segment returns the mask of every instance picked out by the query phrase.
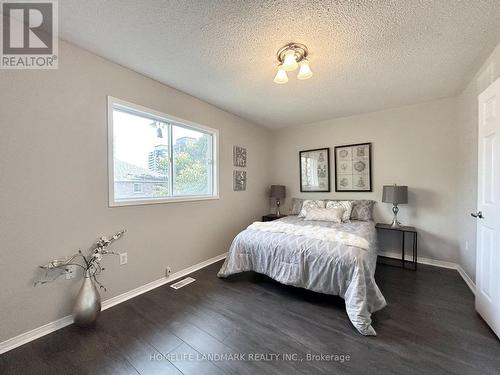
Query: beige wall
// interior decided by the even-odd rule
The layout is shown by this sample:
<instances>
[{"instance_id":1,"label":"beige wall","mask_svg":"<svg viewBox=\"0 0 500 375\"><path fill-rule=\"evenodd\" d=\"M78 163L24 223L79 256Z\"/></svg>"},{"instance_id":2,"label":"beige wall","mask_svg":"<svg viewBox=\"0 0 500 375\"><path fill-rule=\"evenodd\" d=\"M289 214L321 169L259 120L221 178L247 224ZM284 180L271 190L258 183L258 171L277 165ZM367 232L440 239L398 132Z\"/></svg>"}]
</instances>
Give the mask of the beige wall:
<instances>
[{"instance_id":1,"label":"beige wall","mask_svg":"<svg viewBox=\"0 0 500 375\"><path fill-rule=\"evenodd\" d=\"M473 280L475 280L476 252L476 221L469 215L477 209L477 157L478 117L478 95L500 76L500 44L493 52L457 99L458 111L457 109L458 151L458 161L459 169L457 187L457 209L459 250L460 264Z\"/></svg>"},{"instance_id":2,"label":"beige wall","mask_svg":"<svg viewBox=\"0 0 500 375\"><path fill-rule=\"evenodd\" d=\"M33 288L32 283L36 267L55 257L68 255L80 248L87 249L99 235L110 234L124 227L129 231L115 246L116 250L128 251L129 263L121 267L116 257L104 261L107 268L101 279L109 291L102 296L106 299L162 277L168 264L174 272L227 251L230 242L236 233L269 209L265 191L268 181L267 169L270 132L185 94L70 45L61 42L59 69L54 71L0 71L0 188L0 342L66 315L71 312L72 294L76 293L81 281L60 279L49 285ZM220 200L128 207L108 208L107 187L107 143L106 98L107 94L220 130ZM232 192L232 147L237 144L248 148L248 183L246 192Z\"/></svg>"},{"instance_id":3,"label":"beige wall","mask_svg":"<svg viewBox=\"0 0 500 375\"><path fill-rule=\"evenodd\" d=\"M274 135L271 182L284 184L288 187L289 197L351 199L371 199L381 202L382 185L395 183L409 185L409 204L400 206L400 220L404 223L416 226L420 234L419 256L454 262L458 261L455 208L457 196L455 187L457 168L456 156L455 99L451 98L372 113L337 119L277 131ZM333 146L353 143L372 142L373 193L335 193L333 187L331 193L299 193L299 175L298 152L302 150L325 147L331 147L331 163L332 186L334 186ZM378 202L375 209L375 220L389 223L392 216L391 205ZM387 251L398 251L399 242L395 242L388 236L381 236L381 247Z\"/></svg>"}]
</instances>

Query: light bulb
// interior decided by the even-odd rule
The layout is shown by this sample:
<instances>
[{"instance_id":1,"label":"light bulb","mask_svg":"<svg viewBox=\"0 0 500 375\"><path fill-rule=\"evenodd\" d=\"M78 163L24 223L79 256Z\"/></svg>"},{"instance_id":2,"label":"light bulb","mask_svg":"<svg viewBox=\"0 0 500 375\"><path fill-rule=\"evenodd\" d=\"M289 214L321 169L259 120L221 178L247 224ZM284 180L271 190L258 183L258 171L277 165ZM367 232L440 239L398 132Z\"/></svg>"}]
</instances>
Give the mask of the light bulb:
<instances>
[{"instance_id":1,"label":"light bulb","mask_svg":"<svg viewBox=\"0 0 500 375\"><path fill-rule=\"evenodd\" d=\"M288 50L285 54L284 60L283 64L282 64L285 71L292 71L296 69L297 69L298 65L295 54L295 50Z\"/></svg>"},{"instance_id":2,"label":"light bulb","mask_svg":"<svg viewBox=\"0 0 500 375\"><path fill-rule=\"evenodd\" d=\"M278 70L274 79L274 82L278 84L283 84L288 82L288 78L285 70L284 70L282 65L278 65Z\"/></svg>"},{"instance_id":3,"label":"light bulb","mask_svg":"<svg viewBox=\"0 0 500 375\"><path fill-rule=\"evenodd\" d=\"M299 72L297 76L298 79L303 80L310 78L313 74L310 68L308 60L304 58L299 64L300 65Z\"/></svg>"}]
</instances>

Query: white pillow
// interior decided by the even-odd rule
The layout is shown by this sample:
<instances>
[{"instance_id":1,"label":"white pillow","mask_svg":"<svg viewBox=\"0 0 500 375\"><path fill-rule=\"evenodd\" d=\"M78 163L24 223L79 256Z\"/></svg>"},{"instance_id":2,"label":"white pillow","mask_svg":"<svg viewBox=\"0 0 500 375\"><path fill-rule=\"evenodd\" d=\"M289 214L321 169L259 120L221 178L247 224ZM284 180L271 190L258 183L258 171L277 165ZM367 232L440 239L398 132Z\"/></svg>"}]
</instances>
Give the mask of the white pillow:
<instances>
[{"instance_id":1,"label":"white pillow","mask_svg":"<svg viewBox=\"0 0 500 375\"><path fill-rule=\"evenodd\" d=\"M340 207L344 209L343 217L342 218L342 222L350 222L350 219L353 206L353 201L328 201L326 204L326 208L335 208Z\"/></svg>"},{"instance_id":2,"label":"white pillow","mask_svg":"<svg viewBox=\"0 0 500 375\"><path fill-rule=\"evenodd\" d=\"M299 217L305 217L308 210L312 208L325 208L325 201L321 200L304 200L301 210L298 216Z\"/></svg>"},{"instance_id":3,"label":"white pillow","mask_svg":"<svg viewBox=\"0 0 500 375\"><path fill-rule=\"evenodd\" d=\"M345 209L341 207L337 207L335 208L310 208L307 212L304 220L319 221L328 221L336 223L342 223L342 217L344 213Z\"/></svg>"}]
</instances>

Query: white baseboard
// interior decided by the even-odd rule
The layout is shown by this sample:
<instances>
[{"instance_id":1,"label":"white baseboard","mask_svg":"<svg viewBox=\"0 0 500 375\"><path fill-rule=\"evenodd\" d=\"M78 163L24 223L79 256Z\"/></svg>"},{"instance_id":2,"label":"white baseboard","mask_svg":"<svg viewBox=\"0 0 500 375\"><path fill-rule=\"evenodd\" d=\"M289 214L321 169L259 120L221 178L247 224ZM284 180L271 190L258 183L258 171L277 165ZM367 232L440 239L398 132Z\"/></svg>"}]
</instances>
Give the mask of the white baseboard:
<instances>
[{"instance_id":1,"label":"white baseboard","mask_svg":"<svg viewBox=\"0 0 500 375\"><path fill-rule=\"evenodd\" d=\"M474 282L460 265L457 264L457 268L456 268L459 273L471 290L474 295L476 292L476 287Z\"/></svg>"},{"instance_id":2,"label":"white baseboard","mask_svg":"<svg viewBox=\"0 0 500 375\"><path fill-rule=\"evenodd\" d=\"M227 252L219 255L174 273L167 277L163 277L159 279L119 295L108 299L102 302L102 310L105 310L139 295L183 277L189 274L221 260L227 256ZM15 348L67 326L73 323L72 315L68 315L57 320L16 336L12 338L0 343L0 355Z\"/></svg>"},{"instance_id":3,"label":"white baseboard","mask_svg":"<svg viewBox=\"0 0 500 375\"><path fill-rule=\"evenodd\" d=\"M0 355L15 348L46 335L71 324L74 321L70 315L61 318L55 321L51 322L19 335L0 343Z\"/></svg>"},{"instance_id":4,"label":"white baseboard","mask_svg":"<svg viewBox=\"0 0 500 375\"><path fill-rule=\"evenodd\" d=\"M421 257L417 257L417 262L421 264L431 265L433 266L451 269L453 269L457 271L463 279L474 295L476 290L475 284L459 264L451 262L444 261ZM390 258L401 259L401 255L395 252L379 252L379 255ZM405 260L412 261L413 259L411 255L405 255Z\"/></svg>"},{"instance_id":5,"label":"white baseboard","mask_svg":"<svg viewBox=\"0 0 500 375\"><path fill-rule=\"evenodd\" d=\"M183 277L189 274L205 267L221 260L227 256L227 253L224 253L217 256L172 274L168 277L164 277L119 295L103 301L102 306L102 310L105 310L109 308L125 301L139 295L147 292L158 287Z\"/></svg>"}]
</instances>

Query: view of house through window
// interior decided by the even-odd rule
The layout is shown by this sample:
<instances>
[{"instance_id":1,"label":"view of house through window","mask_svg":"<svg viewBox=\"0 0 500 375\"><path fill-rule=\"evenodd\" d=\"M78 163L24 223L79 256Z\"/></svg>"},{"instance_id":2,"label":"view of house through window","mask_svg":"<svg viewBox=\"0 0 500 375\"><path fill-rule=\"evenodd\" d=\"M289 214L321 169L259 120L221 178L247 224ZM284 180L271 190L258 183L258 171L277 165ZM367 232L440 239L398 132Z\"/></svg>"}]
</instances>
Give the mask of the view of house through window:
<instances>
[{"instance_id":1,"label":"view of house through window","mask_svg":"<svg viewBox=\"0 0 500 375\"><path fill-rule=\"evenodd\" d=\"M117 104L112 104L112 123L113 189L112 202L120 204L120 202L161 201L170 199L215 196L214 187L214 145L215 131L200 128L163 118Z\"/></svg>"}]
</instances>

